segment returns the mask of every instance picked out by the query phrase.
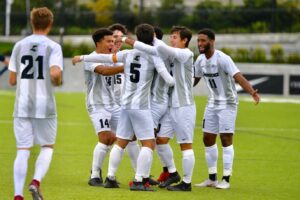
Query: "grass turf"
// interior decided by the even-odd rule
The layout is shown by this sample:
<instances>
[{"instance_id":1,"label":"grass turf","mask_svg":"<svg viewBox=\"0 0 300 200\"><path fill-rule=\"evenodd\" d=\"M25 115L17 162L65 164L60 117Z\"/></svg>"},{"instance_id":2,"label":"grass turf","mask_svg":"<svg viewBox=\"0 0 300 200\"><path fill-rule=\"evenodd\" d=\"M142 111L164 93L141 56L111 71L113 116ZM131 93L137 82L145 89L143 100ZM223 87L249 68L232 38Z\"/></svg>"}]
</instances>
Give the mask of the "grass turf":
<instances>
[{"instance_id":1,"label":"grass turf","mask_svg":"<svg viewBox=\"0 0 300 200\"><path fill-rule=\"evenodd\" d=\"M108 189L91 187L87 185L92 159L92 152L97 141L92 124L85 109L85 99L84 94L70 93L56 93L58 112L58 132L53 159L49 170L41 185L42 194L46 200L58 200L121 199L140 200L161 199L165 200L186 199L192 200L205 199L297 199L300 195L300 118L299 114L300 104L276 103L263 103L256 107L250 102L240 102L236 126L237 130L234 138L235 156L233 176L231 180L231 188L227 190L218 190L211 188L201 188L193 187L193 191L185 193L171 192L157 188L157 192L131 192L128 188L128 182L133 179L134 175L127 153L125 153L116 177L121 184L121 189ZM12 117L14 98L14 93L1 91L0 97L0 200L6 200L13 199L13 164L16 153L13 130ZM197 108L197 118L194 139L194 148L196 160L193 177L193 183L197 183L207 178L207 173L202 142L201 123L206 101L206 97L195 97ZM31 152L31 156L29 160L27 180L25 184L24 193L25 199L31 199L27 187L33 175L34 162L40 150L36 146ZM181 154L178 146L175 141L171 141L178 170L182 176L181 159ZM161 165L155 152L151 174L157 177L161 171ZM218 140L219 150L219 178L221 178L222 166L222 150ZM103 179L106 175L108 159L106 158L103 169Z\"/></svg>"}]
</instances>

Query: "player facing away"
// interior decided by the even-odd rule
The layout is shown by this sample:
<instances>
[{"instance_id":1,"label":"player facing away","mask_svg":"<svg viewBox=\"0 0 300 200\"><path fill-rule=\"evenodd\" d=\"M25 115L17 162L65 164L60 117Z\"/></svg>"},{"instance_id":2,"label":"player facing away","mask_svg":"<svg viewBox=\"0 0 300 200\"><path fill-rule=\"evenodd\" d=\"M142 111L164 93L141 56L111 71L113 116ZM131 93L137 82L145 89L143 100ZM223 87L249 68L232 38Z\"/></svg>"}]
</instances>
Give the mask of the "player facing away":
<instances>
[{"instance_id":1,"label":"player facing away","mask_svg":"<svg viewBox=\"0 0 300 200\"><path fill-rule=\"evenodd\" d=\"M121 38L125 35L127 34L127 30L125 26L121 24L117 23L116 23L109 26L108 29L112 31L113 32L113 36L115 40L113 49L113 53L117 53L121 49L122 45ZM123 92L124 80L124 73L119 73L113 76L114 80L113 78L114 84L114 90L115 100L118 105L121 105L121 101ZM131 159L130 160L135 171L136 169L136 165L137 165L136 161L138 157L139 151L140 153L140 148L136 140L136 138L133 138L135 139L127 144L126 150L128 154ZM114 66L122 66L125 64L121 63L114 63Z\"/></svg>"},{"instance_id":2,"label":"player facing away","mask_svg":"<svg viewBox=\"0 0 300 200\"><path fill-rule=\"evenodd\" d=\"M154 140L154 125L148 121L153 121L150 106L150 102L151 86L155 69L160 74L169 85L173 85L174 81L168 72L160 58L148 55L140 51L134 49L132 50L125 50L109 56L103 54L84 56L75 56L72 61L75 63L82 60L87 61L95 61L100 60L104 61L123 62L124 64L125 80L124 91L122 99L122 106L121 115L117 130L117 140L110 154L109 167L105 187L110 187L115 181L115 174L123 155L124 150L128 143L132 138L134 133L141 142L142 146L137 163L137 169L135 175L135 179L130 187L131 190L150 191L154 190L148 186L148 181L152 160L152 153L155 145ZM154 33L153 27L147 24L141 24L136 28L136 33L138 40L147 44L152 45Z\"/></svg>"},{"instance_id":3,"label":"player facing away","mask_svg":"<svg viewBox=\"0 0 300 200\"><path fill-rule=\"evenodd\" d=\"M260 102L260 97L257 92L244 77L229 56L222 52L214 48L215 36L214 32L209 29L201 29L198 34L198 47L200 54L195 63L195 81L194 86L199 82L200 78L204 79L209 91L208 102L205 109L203 121L203 140L205 147L205 157L208 168L209 178L203 182L194 186L203 187L215 187L219 189L226 189L230 188L229 179L232 174L232 170L234 155L233 140L233 136L235 129L235 125L238 103L238 98L235 86L235 81L247 92L252 96L256 104ZM218 183L217 178L217 170L218 148L216 143L216 139L218 134L220 135L223 151L223 174L222 181Z\"/></svg>"},{"instance_id":4,"label":"player facing away","mask_svg":"<svg viewBox=\"0 0 300 200\"><path fill-rule=\"evenodd\" d=\"M47 35L51 29L53 21L53 14L47 7L33 9L30 16L33 34L16 43L13 49L9 65L10 74L9 81L11 85L17 85L15 103L13 117L14 115L14 131L16 140L17 154L14 163L14 178L15 200L23 200L23 189L26 178L28 162L31 147L35 144L41 145L40 151L35 164L35 169L33 178L29 186L29 190L32 194L33 200L39 200L43 199L40 190L40 183L47 172L51 162L56 135L57 127L57 121L56 104L54 94L54 86L61 86L62 78L61 72L63 68L63 60L62 51L60 45L47 38Z\"/></svg>"}]
</instances>

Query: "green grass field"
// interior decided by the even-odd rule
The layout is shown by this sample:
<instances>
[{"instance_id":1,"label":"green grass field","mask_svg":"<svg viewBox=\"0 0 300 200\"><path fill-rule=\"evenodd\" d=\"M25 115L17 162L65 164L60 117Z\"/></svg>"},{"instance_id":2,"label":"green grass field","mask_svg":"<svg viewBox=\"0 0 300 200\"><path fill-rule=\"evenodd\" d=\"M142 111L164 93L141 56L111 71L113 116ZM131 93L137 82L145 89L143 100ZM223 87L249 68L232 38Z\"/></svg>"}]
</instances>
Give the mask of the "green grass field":
<instances>
[{"instance_id":1,"label":"green grass field","mask_svg":"<svg viewBox=\"0 0 300 200\"><path fill-rule=\"evenodd\" d=\"M109 189L90 187L87 183L91 167L92 153L97 140L91 123L85 108L85 99L84 94L57 93L58 117L58 135L51 167L41 185L42 192L46 200L90 200L99 199L116 200L120 199L141 200L152 200L156 199L169 200L228 199L232 200L239 199L299 199L300 195L300 104L276 103L262 103L258 106L254 106L252 102L241 101L236 124L237 130L234 140L235 150L235 158L233 176L231 180L231 190L218 190L211 188L199 188L193 187L193 191L186 193L170 192L163 189L157 189L157 192L131 192L128 188L128 182L133 179L134 174L126 153L117 174L117 178L121 183L121 189ZM14 93L1 91L0 96L0 200L8 200L13 199L13 164L16 153L15 142L13 131L12 117L14 98ZM202 97L195 97L197 108L197 118L194 141L194 146L196 161L193 177L193 184L206 179L207 174L202 141L201 124L206 98ZM40 150L36 147L31 151L25 190L24 189L25 199L32 199L26 187L32 178L34 162ZM181 164L181 155L178 145L172 140L175 159L178 170L182 175ZM158 176L161 170L161 165L155 153L151 175ZM221 178L222 166L222 149L219 147L219 178ZM105 159L103 176L105 177L108 159Z\"/></svg>"}]
</instances>

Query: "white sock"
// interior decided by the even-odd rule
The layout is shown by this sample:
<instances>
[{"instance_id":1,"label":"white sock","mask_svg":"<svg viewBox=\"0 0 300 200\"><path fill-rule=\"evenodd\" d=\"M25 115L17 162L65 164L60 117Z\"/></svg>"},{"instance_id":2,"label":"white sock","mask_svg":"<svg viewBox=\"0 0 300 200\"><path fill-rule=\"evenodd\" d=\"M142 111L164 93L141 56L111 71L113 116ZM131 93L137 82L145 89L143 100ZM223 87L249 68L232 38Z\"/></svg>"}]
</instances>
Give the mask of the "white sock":
<instances>
[{"instance_id":1,"label":"white sock","mask_svg":"<svg viewBox=\"0 0 300 200\"><path fill-rule=\"evenodd\" d=\"M205 156L208 169L208 173L211 174L217 174L217 167L218 153L218 149L217 144L215 144L209 147L205 147Z\"/></svg>"},{"instance_id":2,"label":"white sock","mask_svg":"<svg viewBox=\"0 0 300 200\"><path fill-rule=\"evenodd\" d=\"M121 160L123 156L124 150L125 149L123 149L117 145L114 145L110 153L109 160L108 172L107 176L110 177L115 177L115 174L117 170Z\"/></svg>"},{"instance_id":3,"label":"white sock","mask_svg":"<svg viewBox=\"0 0 300 200\"><path fill-rule=\"evenodd\" d=\"M157 153L158 154L161 161L164 167L168 167L168 171L169 173L173 173L177 171L176 168L173 156L173 152L171 146L168 144L164 144L160 145L156 145Z\"/></svg>"},{"instance_id":4,"label":"white sock","mask_svg":"<svg viewBox=\"0 0 300 200\"><path fill-rule=\"evenodd\" d=\"M41 147L41 149L38 157L35 164L35 170L33 179L37 180L40 182L46 174L49 168L52 158L53 152L53 148L45 147Z\"/></svg>"},{"instance_id":5,"label":"white sock","mask_svg":"<svg viewBox=\"0 0 300 200\"><path fill-rule=\"evenodd\" d=\"M138 141L133 141L129 142L126 148L127 151L133 168L136 173L137 163L138 156L140 152L140 148L137 142Z\"/></svg>"},{"instance_id":6,"label":"white sock","mask_svg":"<svg viewBox=\"0 0 300 200\"><path fill-rule=\"evenodd\" d=\"M234 156L234 150L233 145L229 145L231 146L223 147L223 176L231 176L232 174L232 168Z\"/></svg>"},{"instance_id":7,"label":"white sock","mask_svg":"<svg viewBox=\"0 0 300 200\"><path fill-rule=\"evenodd\" d=\"M99 174L101 169L102 169L103 162L109 150L109 146L102 143L98 142L94 149L93 155L92 170L91 178L99 178Z\"/></svg>"},{"instance_id":8,"label":"white sock","mask_svg":"<svg viewBox=\"0 0 300 200\"><path fill-rule=\"evenodd\" d=\"M30 155L30 151L28 150L17 150L17 154L14 163L14 182L15 196L18 195L23 196L23 190L27 172L28 160L28 159Z\"/></svg>"},{"instance_id":9,"label":"white sock","mask_svg":"<svg viewBox=\"0 0 300 200\"><path fill-rule=\"evenodd\" d=\"M153 152L150 148L146 147L142 147L137 161L137 168L135 176L135 180L139 182L140 182L144 179L142 178L147 178L150 176L150 172L153 156Z\"/></svg>"},{"instance_id":10,"label":"white sock","mask_svg":"<svg viewBox=\"0 0 300 200\"><path fill-rule=\"evenodd\" d=\"M183 181L186 183L191 183L195 161L194 153L193 149L188 149L190 150L186 150L182 151L183 159L182 157L183 174Z\"/></svg>"}]
</instances>

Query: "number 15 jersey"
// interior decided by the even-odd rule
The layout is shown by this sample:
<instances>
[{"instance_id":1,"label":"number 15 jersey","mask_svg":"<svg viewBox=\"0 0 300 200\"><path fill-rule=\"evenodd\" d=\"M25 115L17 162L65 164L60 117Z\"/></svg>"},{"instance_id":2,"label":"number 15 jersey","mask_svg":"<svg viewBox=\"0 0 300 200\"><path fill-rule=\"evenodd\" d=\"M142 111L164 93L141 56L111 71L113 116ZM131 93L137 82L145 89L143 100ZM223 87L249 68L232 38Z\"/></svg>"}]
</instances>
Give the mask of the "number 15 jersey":
<instances>
[{"instance_id":1,"label":"number 15 jersey","mask_svg":"<svg viewBox=\"0 0 300 200\"><path fill-rule=\"evenodd\" d=\"M14 117L46 118L56 118L56 106L54 94L54 89L51 82L50 71L50 67L55 65L63 69L63 60L62 51L60 45L51 40L44 35L37 35L33 34L16 43L13 49L9 65L9 70L17 73L17 81L16 96L14 110Z\"/></svg>"}]
</instances>

